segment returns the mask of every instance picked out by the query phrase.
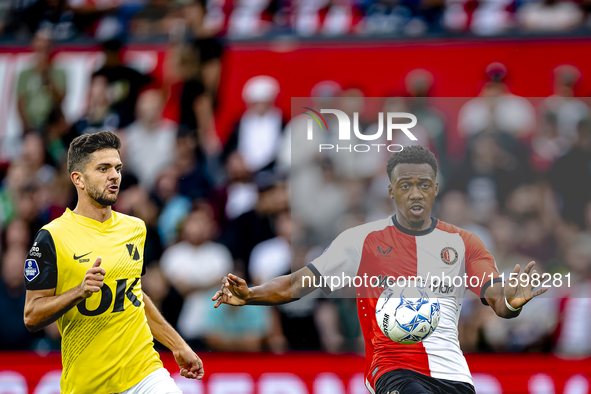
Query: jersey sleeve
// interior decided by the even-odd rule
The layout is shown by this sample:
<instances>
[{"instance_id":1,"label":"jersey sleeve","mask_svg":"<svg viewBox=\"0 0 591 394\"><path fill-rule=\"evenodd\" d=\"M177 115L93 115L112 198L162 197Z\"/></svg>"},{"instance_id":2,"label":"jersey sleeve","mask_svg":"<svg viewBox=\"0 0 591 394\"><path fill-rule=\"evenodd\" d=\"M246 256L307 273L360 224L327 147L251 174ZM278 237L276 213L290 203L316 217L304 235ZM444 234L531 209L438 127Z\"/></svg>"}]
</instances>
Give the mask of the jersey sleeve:
<instances>
[{"instance_id":1,"label":"jersey sleeve","mask_svg":"<svg viewBox=\"0 0 591 394\"><path fill-rule=\"evenodd\" d=\"M469 289L480 298L483 305L489 305L484 298L484 294L488 287L493 284L501 281L501 279L493 256L486 248L482 241L473 233L466 231L461 234L466 246L466 257L465 261L468 280L467 284ZM476 284L476 286L471 285Z\"/></svg>"},{"instance_id":2,"label":"jersey sleeve","mask_svg":"<svg viewBox=\"0 0 591 394\"><path fill-rule=\"evenodd\" d=\"M36 236L33 244L25 261L24 270L24 274L26 281L26 290L43 290L56 288L57 284L57 261L55 245L51 233L47 230L41 229Z\"/></svg>"},{"instance_id":3,"label":"jersey sleeve","mask_svg":"<svg viewBox=\"0 0 591 394\"><path fill-rule=\"evenodd\" d=\"M357 273L359 268L361 257L361 247L358 235L350 229L340 234L325 250L323 254L310 263L307 267L313 272L317 281L313 284L322 289L326 295L343 287L344 280L336 280L336 278L349 277L353 278ZM330 280L335 276L335 280Z\"/></svg>"}]
</instances>

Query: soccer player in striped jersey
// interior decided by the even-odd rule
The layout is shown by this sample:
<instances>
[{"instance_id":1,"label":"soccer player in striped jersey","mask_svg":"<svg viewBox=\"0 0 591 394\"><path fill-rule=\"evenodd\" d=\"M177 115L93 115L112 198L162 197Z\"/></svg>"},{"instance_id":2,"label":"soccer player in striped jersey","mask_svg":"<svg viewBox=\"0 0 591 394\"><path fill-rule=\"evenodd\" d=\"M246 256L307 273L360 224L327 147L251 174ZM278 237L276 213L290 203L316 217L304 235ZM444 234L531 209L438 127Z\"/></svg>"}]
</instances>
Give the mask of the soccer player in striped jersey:
<instances>
[{"instance_id":1,"label":"soccer player in striped jersey","mask_svg":"<svg viewBox=\"0 0 591 394\"><path fill-rule=\"evenodd\" d=\"M394 154L388 161L387 172L391 182L387 194L396 201L397 213L392 216L346 230L333 241L321 256L297 272L276 278L256 287L248 287L244 280L232 274L222 279L222 286L212 299L217 307L224 303L232 305L269 305L286 303L302 297L319 287L327 294L343 287L345 280L339 281L325 278L359 277L404 278L416 277L463 278L460 286L444 282L432 287L441 304L441 316L439 325L433 334L420 343L409 345L402 345L391 340L382 333L375 318L375 304L384 288L370 284L356 285L358 314L365 343L366 358L365 379L366 387L373 394L475 393L469 368L460 349L457 326L464 294L467 289L473 292L500 317L511 318L518 316L524 304L547 289L534 291L531 280L521 281L512 280L502 283L493 257L475 234L429 216L438 192L436 159L431 152L421 146L412 146ZM522 272L529 277L535 273L534 262L530 262ZM520 265L516 265L513 273L518 276L522 273Z\"/></svg>"}]
</instances>

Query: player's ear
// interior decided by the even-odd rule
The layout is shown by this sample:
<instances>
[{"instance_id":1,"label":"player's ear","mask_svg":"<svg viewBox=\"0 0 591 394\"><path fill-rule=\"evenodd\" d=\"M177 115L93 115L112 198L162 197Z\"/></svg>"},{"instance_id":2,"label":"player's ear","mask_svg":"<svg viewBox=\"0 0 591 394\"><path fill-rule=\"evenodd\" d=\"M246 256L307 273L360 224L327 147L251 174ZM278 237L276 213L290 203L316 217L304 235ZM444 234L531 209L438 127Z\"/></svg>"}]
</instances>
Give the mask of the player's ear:
<instances>
[{"instance_id":1,"label":"player's ear","mask_svg":"<svg viewBox=\"0 0 591 394\"><path fill-rule=\"evenodd\" d=\"M394 192L392 184L390 183L388 186L388 194L391 199L394 199Z\"/></svg>"},{"instance_id":2,"label":"player's ear","mask_svg":"<svg viewBox=\"0 0 591 394\"><path fill-rule=\"evenodd\" d=\"M85 184L83 174L79 172L76 171L71 173L71 179L74 184L77 188L83 189L85 188Z\"/></svg>"}]
</instances>

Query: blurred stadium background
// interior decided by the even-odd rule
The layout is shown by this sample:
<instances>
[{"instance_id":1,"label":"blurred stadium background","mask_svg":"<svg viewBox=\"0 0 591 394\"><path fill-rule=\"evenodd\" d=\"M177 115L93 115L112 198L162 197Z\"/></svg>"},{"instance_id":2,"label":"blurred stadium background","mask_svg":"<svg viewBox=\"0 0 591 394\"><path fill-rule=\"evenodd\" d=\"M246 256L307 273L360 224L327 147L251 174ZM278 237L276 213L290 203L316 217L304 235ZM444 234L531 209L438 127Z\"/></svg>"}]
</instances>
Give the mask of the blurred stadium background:
<instances>
[{"instance_id":1,"label":"blurred stadium background","mask_svg":"<svg viewBox=\"0 0 591 394\"><path fill-rule=\"evenodd\" d=\"M419 142L435 151L441 166L441 190L435 216L477 233L494 255L501 271L534 259L546 273L573 273L570 291L531 302L518 319L504 322L475 298L465 299L459 328L461 344L474 375L478 393L591 393L591 99L591 1L539 0L1 0L0 5L0 352L0 393L58 393L60 337L55 324L36 334L29 333L22 322L25 292L22 264L37 230L75 205L75 191L64 168L68 144L76 136L101 130L115 130L123 140L124 179L116 210L143 218L148 228L143 288L205 361L206 383L182 381L185 393L363 393L363 345L353 300L313 297L282 307L222 308L214 312L209 299L228 270L259 283L311 260L343 229L390 214L396 209L386 197L385 155L350 169L337 155L317 156L291 146L292 97L316 97L314 104L359 111L364 129L374 128L375 112L368 111L367 101L391 111L411 110L419 118ZM294 188L289 175L302 175L305 187ZM177 370L169 354L162 354L168 367Z\"/></svg>"}]
</instances>

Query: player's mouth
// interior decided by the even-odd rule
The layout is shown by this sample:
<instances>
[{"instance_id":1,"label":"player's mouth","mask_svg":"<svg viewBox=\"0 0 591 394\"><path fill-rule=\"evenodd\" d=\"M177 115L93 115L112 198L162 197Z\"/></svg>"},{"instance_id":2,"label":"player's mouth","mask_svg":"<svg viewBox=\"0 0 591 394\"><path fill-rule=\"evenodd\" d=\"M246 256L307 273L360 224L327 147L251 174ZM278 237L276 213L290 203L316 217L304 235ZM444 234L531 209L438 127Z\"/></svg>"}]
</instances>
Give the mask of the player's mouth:
<instances>
[{"instance_id":1,"label":"player's mouth","mask_svg":"<svg viewBox=\"0 0 591 394\"><path fill-rule=\"evenodd\" d=\"M420 217L424 212L424 208L422 205L418 204L414 204L410 206L409 210L411 214L417 217Z\"/></svg>"},{"instance_id":2,"label":"player's mouth","mask_svg":"<svg viewBox=\"0 0 591 394\"><path fill-rule=\"evenodd\" d=\"M119 188L119 186L117 185L112 185L107 188L110 191L115 193L118 192Z\"/></svg>"}]
</instances>

